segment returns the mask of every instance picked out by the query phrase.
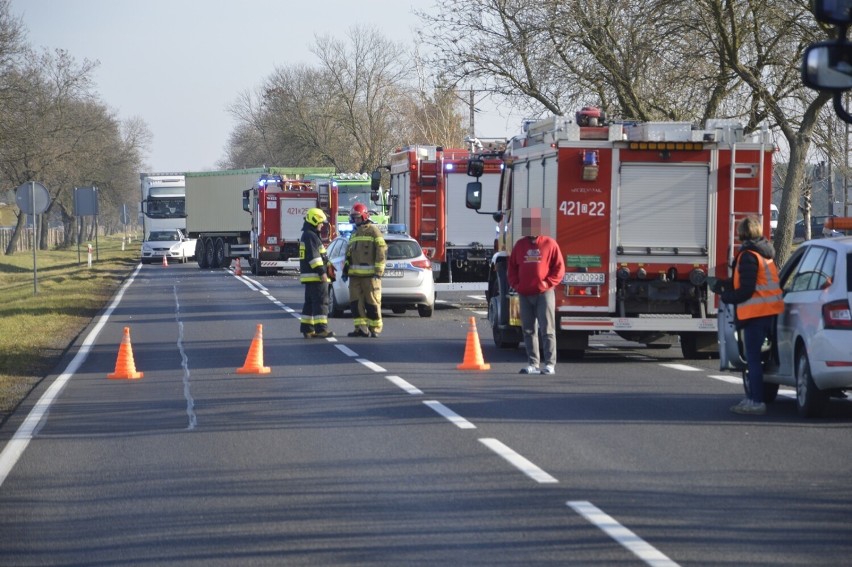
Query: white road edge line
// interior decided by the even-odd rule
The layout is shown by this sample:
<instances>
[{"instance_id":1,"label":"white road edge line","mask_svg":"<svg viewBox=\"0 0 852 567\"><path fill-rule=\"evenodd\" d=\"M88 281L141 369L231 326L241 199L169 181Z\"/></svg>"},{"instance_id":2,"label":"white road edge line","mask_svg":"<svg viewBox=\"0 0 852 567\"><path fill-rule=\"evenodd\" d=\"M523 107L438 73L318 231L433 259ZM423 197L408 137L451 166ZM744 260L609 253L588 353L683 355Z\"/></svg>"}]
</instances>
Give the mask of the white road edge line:
<instances>
[{"instance_id":1,"label":"white road edge line","mask_svg":"<svg viewBox=\"0 0 852 567\"><path fill-rule=\"evenodd\" d=\"M664 554L640 538L630 530L623 526L610 516L588 501L568 501L567 505L575 511L604 532L647 564L653 567L677 567L678 565Z\"/></svg>"},{"instance_id":2,"label":"white road edge line","mask_svg":"<svg viewBox=\"0 0 852 567\"><path fill-rule=\"evenodd\" d=\"M419 395L423 394L423 392L405 380L398 376L390 375L385 378L403 390L412 395Z\"/></svg>"},{"instance_id":3,"label":"white road edge line","mask_svg":"<svg viewBox=\"0 0 852 567\"><path fill-rule=\"evenodd\" d=\"M423 403L461 429L476 429L475 425L451 410L441 403L435 400L425 400Z\"/></svg>"},{"instance_id":4,"label":"white road edge line","mask_svg":"<svg viewBox=\"0 0 852 567\"><path fill-rule=\"evenodd\" d=\"M23 453L34 435L37 428L52 404L66 384L79 369L88 356L97 337L111 315L121 300L128 287L132 284L141 268L141 262L115 296L113 300L84 340L79 350L61 375L56 378L36 403L21 425L0 453L0 487Z\"/></svg>"},{"instance_id":5,"label":"white road edge line","mask_svg":"<svg viewBox=\"0 0 852 567\"><path fill-rule=\"evenodd\" d=\"M356 357L360 355L345 345L338 343L334 346L347 356L352 357Z\"/></svg>"},{"instance_id":6,"label":"white road edge line","mask_svg":"<svg viewBox=\"0 0 852 567\"><path fill-rule=\"evenodd\" d=\"M558 483L557 479L547 473L539 467L498 440L491 438L481 438L479 441L529 477L539 483Z\"/></svg>"}]
</instances>

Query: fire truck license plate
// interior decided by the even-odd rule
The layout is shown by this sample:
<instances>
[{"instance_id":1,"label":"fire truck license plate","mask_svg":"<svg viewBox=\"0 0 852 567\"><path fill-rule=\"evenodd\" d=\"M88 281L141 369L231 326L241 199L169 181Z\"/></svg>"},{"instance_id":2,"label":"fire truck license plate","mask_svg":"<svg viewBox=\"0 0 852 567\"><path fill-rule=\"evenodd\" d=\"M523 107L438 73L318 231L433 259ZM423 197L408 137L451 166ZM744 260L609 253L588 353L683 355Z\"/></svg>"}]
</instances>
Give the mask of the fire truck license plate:
<instances>
[{"instance_id":1,"label":"fire truck license plate","mask_svg":"<svg viewBox=\"0 0 852 567\"><path fill-rule=\"evenodd\" d=\"M384 279L385 278L399 278L403 277L404 273L403 270L385 270L383 274Z\"/></svg>"},{"instance_id":2,"label":"fire truck license plate","mask_svg":"<svg viewBox=\"0 0 852 567\"><path fill-rule=\"evenodd\" d=\"M571 273L566 273L563 279L563 283L572 284L601 284L605 283L605 274L601 273L577 272L569 272Z\"/></svg>"}]
</instances>

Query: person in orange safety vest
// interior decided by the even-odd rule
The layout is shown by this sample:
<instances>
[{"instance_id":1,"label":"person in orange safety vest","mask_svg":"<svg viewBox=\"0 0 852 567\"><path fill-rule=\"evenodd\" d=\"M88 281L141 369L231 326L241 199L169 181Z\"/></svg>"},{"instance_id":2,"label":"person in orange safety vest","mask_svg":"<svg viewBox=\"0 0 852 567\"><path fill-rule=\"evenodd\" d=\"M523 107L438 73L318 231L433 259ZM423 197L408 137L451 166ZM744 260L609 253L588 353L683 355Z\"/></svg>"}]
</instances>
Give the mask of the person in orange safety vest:
<instances>
[{"instance_id":1,"label":"person in orange safety vest","mask_svg":"<svg viewBox=\"0 0 852 567\"><path fill-rule=\"evenodd\" d=\"M743 219L738 225L737 232L742 245L732 263L733 280L715 282L711 290L721 295L721 301L735 306L737 327L743 334L747 368L748 397L731 408L732 412L745 415L762 415L767 412L763 397L763 365L761 352L764 341L772 335L777 315L783 312L784 306L776 265L773 260L774 250L770 242L763 237L762 225L758 218L749 216Z\"/></svg>"}]
</instances>

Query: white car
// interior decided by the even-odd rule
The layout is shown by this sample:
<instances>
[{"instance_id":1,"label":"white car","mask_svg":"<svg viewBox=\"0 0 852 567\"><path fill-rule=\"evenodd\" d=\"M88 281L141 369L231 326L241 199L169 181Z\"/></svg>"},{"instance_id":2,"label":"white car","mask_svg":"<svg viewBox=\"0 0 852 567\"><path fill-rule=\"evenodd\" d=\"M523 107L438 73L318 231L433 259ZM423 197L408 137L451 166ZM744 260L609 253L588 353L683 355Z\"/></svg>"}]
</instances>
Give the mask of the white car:
<instances>
[{"instance_id":1,"label":"white car","mask_svg":"<svg viewBox=\"0 0 852 567\"><path fill-rule=\"evenodd\" d=\"M384 236L388 246L386 264L382 282L382 307L391 309L393 313L400 314L404 313L409 309L416 309L421 317L431 317L434 307L435 293L431 262L423 253L418 242L407 234L387 232ZM332 317L340 317L350 306L348 283L342 281L343 269L347 247L349 243L348 236L341 236L332 241L328 249L328 256L336 271L336 281L329 284L330 313Z\"/></svg>"},{"instance_id":2,"label":"white car","mask_svg":"<svg viewBox=\"0 0 852 567\"><path fill-rule=\"evenodd\" d=\"M807 241L799 246L780 272L780 281L783 292L784 312L778 316L773 342L764 346L764 398L767 403L775 400L779 385L795 386L798 412L803 417L823 415L832 396L842 397L844 390L852 389L852 248L852 236ZM719 311L720 363L722 370L743 370L744 388L748 389L742 343L734 326L733 315L734 306L721 305Z\"/></svg>"},{"instance_id":3,"label":"white car","mask_svg":"<svg viewBox=\"0 0 852 567\"><path fill-rule=\"evenodd\" d=\"M185 262L195 256L196 240L187 238L180 229L168 229L164 230L151 231L143 242L141 248L141 263L161 262L165 255L169 261L176 261Z\"/></svg>"}]
</instances>

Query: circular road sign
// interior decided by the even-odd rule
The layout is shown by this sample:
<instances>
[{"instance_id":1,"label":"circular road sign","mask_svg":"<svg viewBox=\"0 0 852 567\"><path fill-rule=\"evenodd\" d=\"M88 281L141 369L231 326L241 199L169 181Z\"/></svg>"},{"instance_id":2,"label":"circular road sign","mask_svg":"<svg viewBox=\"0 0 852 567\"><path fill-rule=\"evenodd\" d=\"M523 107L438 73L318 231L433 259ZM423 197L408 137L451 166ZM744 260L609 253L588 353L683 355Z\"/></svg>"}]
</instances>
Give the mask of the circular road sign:
<instances>
[{"instance_id":1,"label":"circular road sign","mask_svg":"<svg viewBox=\"0 0 852 567\"><path fill-rule=\"evenodd\" d=\"M40 182L28 182L19 186L16 190L16 203L20 210L26 214L41 214L46 210L50 203L50 196L48 191Z\"/></svg>"}]
</instances>

